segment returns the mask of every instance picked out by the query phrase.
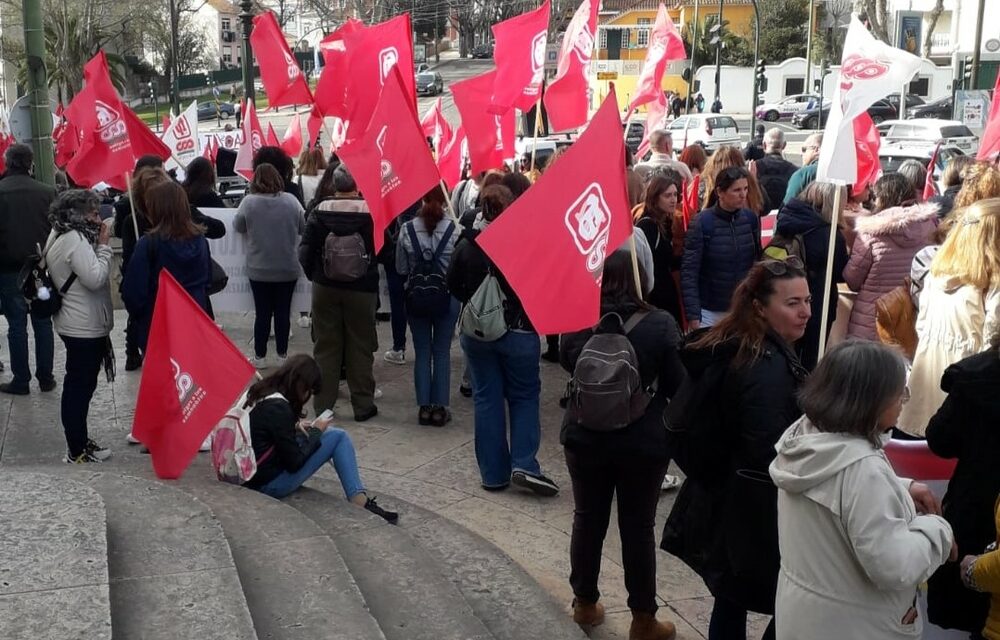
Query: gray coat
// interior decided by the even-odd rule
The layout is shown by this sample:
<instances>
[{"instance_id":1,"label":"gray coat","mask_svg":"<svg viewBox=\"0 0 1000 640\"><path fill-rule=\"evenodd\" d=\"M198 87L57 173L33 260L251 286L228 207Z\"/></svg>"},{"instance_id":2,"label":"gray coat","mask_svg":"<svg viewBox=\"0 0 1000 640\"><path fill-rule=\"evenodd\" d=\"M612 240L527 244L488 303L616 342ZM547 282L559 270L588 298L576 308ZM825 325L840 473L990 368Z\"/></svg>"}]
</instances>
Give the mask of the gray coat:
<instances>
[{"instance_id":1,"label":"gray coat","mask_svg":"<svg viewBox=\"0 0 1000 640\"><path fill-rule=\"evenodd\" d=\"M98 245L95 249L81 232L71 231L57 236L53 231L49 237L45 257L49 272L56 287L61 289L73 272L77 277L64 294L60 311L53 318L54 327L58 335L79 338L97 338L109 336L114 324L110 285L112 250L109 245Z\"/></svg>"}]
</instances>

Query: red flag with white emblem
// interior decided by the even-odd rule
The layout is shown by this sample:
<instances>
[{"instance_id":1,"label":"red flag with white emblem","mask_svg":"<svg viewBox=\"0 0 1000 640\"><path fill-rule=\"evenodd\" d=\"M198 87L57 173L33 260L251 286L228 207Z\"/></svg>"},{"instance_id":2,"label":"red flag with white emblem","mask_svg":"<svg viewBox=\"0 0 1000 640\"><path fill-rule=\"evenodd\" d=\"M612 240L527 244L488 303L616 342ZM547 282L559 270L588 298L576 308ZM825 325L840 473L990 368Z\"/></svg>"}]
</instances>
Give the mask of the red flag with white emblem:
<instances>
[{"instance_id":1,"label":"red flag with white emblem","mask_svg":"<svg viewBox=\"0 0 1000 640\"><path fill-rule=\"evenodd\" d=\"M399 69L392 69L380 96L368 128L362 135L338 148L338 155L350 170L369 207L374 223L374 237L376 252L382 249L384 230L394 218L420 199L439 182L440 176L409 100Z\"/></svg>"},{"instance_id":2,"label":"red flag with white emblem","mask_svg":"<svg viewBox=\"0 0 1000 640\"><path fill-rule=\"evenodd\" d=\"M461 116L462 124L468 138L468 149L472 170L476 174L503 166L504 160L514 157L514 142L516 126L515 115L513 109L502 116L489 113L490 97L495 83L496 71L494 70L451 85L453 98Z\"/></svg>"},{"instance_id":3,"label":"red flag with white emblem","mask_svg":"<svg viewBox=\"0 0 1000 640\"><path fill-rule=\"evenodd\" d=\"M476 241L496 265L516 292L537 332L541 334L555 334L575 331L594 326L599 320L602 271L606 254L613 251L630 237L633 231L625 175L623 138L616 97L612 90L584 133L538 180L534 185L479 235Z\"/></svg>"},{"instance_id":4,"label":"red flag with white emblem","mask_svg":"<svg viewBox=\"0 0 1000 640\"><path fill-rule=\"evenodd\" d=\"M494 114L506 114L513 106L526 112L539 100L542 83L544 79L548 27L550 14L550 0L546 0L539 8L524 14L493 25L492 30L495 39L494 58L496 65L495 85L489 110Z\"/></svg>"},{"instance_id":5,"label":"red flag with white emblem","mask_svg":"<svg viewBox=\"0 0 1000 640\"><path fill-rule=\"evenodd\" d=\"M262 83L268 99L269 107L300 104L312 104L313 98L302 72L291 51L273 12L267 11L253 17L253 29L250 36L250 43L260 71Z\"/></svg>"},{"instance_id":6,"label":"red flag with white emblem","mask_svg":"<svg viewBox=\"0 0 1000 640\"><path fill-rule=\"evenodd\" d=\"M545 89L543 100L551 128L556 131L562 131L579 127L586 123L589 109L589 82L587 77L594 48L598 11L601 0L584 0L576 12L565 33L559 57L557 76Z\"/></svg>"},{"instance_id":7,"label":"red flag with white emblem","mask_svg":"<svg viewBox=\"0 0 1000 640\"><path fill-rule=\"evenodd\" d=\"M255 106L252 100L247 99L242 123L242 139L239 146L234 166L234 172L251 181L253 174L253 160L256 153L264 144L265 136L257 116Z\"/></svg>"},{"instance_id":8,"label":"red flag with white emblem","mask_svg":"<svg viewBox=\"0 0 1000 640\"><path fill-rule=\"evenodd\" d=\"M683 41L665 7L661 2L654 26L650 34L650 39L646 57L638 81L635 95L630 105L630 114L639 106L663 96L662 81L668 62L672 60L679 60L687 57Z\"/></svg>"},{"instance_id":9,"label":"red flag with white emblem","mask_svg":"<svg viewBox=\"0 0 1000 640\"><path fill-rule=\"evenodd\" d=\"M348 117L346 138L349 142L366 130L374 112L384 86L388 81L394 67L400 70L406 102L409 110L416 114L416 97L411 24L409 14L405 14L370 27L362 27L344 35L344 42L348 57L348 73L346 103Z\"/></svg>"}]
</instances>

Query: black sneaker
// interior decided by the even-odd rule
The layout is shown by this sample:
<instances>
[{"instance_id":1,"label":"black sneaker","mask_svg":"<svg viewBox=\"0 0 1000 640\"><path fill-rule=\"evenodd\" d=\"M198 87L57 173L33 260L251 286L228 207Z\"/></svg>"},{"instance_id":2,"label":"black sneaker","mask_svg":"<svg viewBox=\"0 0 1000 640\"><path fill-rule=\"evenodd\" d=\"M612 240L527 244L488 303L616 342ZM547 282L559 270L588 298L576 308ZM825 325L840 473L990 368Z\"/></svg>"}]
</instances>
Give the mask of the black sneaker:
<instances>
[{"instance_id":1,"label":"black sneaker","mask_svg":"<svg viewBox=\"0 0 1000 640\"><path fill-rule=\"evenodd\" d=\"M373 405L369 410L362 413L355 413L354 418L356 422L364 422L378 415L378 410L377 406Z\"/></svg>"},{"instance_id":2,"label":"black sneaker","mask_svg":"<svg viewBox=\"0 0 1000 640\"><path fill-rule=\"evenodd\" d=\"M66 464L79 464L100 463L103 461L86 451L85 452L76 457L72 457L71 454L67 453L63 460Z\"/></svg>"},{"instance_id":3,"label":"black sneaker","mask_svg":"<svg viewBox=\"0 0 1000 640\"><path fill-rule=\"evenodd\" d=\"M13 395L29 395L30 389L26 386L22 387L20 386L16 386L12 383L4 383L0 385L0 393L3 393Z\"/></svg>"},{"instance_id":4,"label":"black sneaker","mask_svg":"<svg viewBox=\"0 0 1000 640\"><path fill-rule=\"evenodd\" d=\"M400 515L396 512L389 511L379 506L376 501L376 498L367 498L364 508L374 514L382 518L391 524L396 524Z\"/></svg>"},{"instance_id":5,"label":"black sneaker","mask_svg":"<svg viewBox=\"0 0 1000 640\"><path fill-rule=\"evenodd\" d=\"M552 497L558 494L559 488L555 482L540 474L538 475L528 474L527 472L518 470L514 472L511 477L511 483L522 488L527 489L538 495L546 497Z\"/></svg>"},{"instance_id":6,"label":"black sneaker","mask_svg":"<svg viewBox=\"0 0 1000 640\"><path fill-rule=\"evenodd\" d=\"M553 350L549 349L541 355L541 359L551 363L556 363L557 365L560 361L559 353L558 350Z\"/></svg>"},{"instance_id":7,"label":"black sneaker","mask_svg":"<svg viewBox=\"0 0 1000 640\"><path fill-rule=\"evenodd\" d=\"M134 371L140 369L143 363L143 356L137 353L127 354L125 365L125 371L129 372Z\"/></svg>"},{"instance_id":8,"label":"black sneaker","mask_svg":"<svg viewBox=\"0 0 1000 640\"><path fill-rule=\"evenodd\" d=\"M104 461L111 457L112 453L111 450L98 444L93 439L88 439L86 445L85 452L91 455L100 461Z\"/></svg>"},{"instance_id":9,"label":"black sneaker","mask_svg":"<svg viewBox=\"0 0 1000 640\"><path fill-rule=\"evenodd\" d=\"M51 392L56 388L57 384L55 378L44 380L39 380L39 387L42 392Z\"/></svg>"}]
</instances>

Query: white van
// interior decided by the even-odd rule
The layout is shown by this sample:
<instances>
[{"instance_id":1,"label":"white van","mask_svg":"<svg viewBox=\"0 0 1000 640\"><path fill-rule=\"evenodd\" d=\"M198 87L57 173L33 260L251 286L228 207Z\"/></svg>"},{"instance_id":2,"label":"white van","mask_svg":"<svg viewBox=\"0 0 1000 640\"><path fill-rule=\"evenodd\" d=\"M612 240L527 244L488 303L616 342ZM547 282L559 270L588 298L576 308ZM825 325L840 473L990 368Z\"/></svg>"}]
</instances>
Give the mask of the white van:
<instances>
[{"instance_id":1,"label":"white van","mask_svg":"<svg viewBox=\"0 0 1000 640\"><path fill-rule=\"evenodd\" d=\"M733 116L721 114L691 114L681 116L670 123L667 128L671 135L675 149L680 149L693 143L700 143L707 148L714 150L724 146L740 146L739 128Z\"/></svg>"}]
</instances>

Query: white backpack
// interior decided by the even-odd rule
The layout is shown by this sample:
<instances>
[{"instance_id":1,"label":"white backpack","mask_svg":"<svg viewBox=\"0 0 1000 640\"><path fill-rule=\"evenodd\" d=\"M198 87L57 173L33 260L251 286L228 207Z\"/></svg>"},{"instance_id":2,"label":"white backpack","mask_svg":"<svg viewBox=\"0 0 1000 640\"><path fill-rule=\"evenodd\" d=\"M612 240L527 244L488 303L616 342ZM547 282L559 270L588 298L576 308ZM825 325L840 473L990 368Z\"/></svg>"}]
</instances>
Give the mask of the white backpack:
<instances>
[{"instance_id":1,"label":"white backpack","mask_svg":"<svg viewBox=\"0 0 1000 640\"><path fill-rule=\"evenodd\" d=\"M213 430L211 452L213 466L220 481L241 485L250 480L255 474L259 464L264 462L273 452L273 447L264 453L258 461L253 448L250 433L250 413L253 407L247 405L247 392L244 392ZM283 395L275 393L264 399L279 398L285 400Z\"/></svg>"}]
</instances>

